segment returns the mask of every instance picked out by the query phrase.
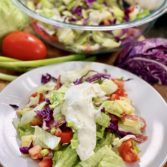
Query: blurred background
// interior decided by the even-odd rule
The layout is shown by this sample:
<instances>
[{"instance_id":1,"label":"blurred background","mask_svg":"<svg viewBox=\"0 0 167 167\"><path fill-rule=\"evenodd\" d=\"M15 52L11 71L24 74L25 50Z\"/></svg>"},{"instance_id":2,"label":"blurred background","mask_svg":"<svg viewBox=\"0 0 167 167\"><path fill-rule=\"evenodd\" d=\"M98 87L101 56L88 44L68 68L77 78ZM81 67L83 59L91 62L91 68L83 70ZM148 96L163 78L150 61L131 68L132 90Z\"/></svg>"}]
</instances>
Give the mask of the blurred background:
<instances>
[{"instance_id":1,"label":"blurred background","mask_svg":"<svg viewBox=\"0 0 167 167\"><path fill-rule=\"evenodd\" d=\"M167 37L167 14L165 14L159 18L152 29L151 29L149 33L146 34L146 37Z\"/></svg>"}]
</instances>

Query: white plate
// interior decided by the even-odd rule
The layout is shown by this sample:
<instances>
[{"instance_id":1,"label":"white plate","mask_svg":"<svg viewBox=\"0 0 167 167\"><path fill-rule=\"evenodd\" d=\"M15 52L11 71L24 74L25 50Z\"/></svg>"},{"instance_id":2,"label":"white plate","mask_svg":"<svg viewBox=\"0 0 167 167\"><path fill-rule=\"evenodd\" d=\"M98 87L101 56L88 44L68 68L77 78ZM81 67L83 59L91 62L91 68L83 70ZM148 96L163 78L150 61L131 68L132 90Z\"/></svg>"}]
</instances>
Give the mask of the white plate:
<instances>
[{"instance_id":1,"label":"white plate","mask_svg":"<svg viewBox=\"0 0 167 167\"><path fill-rule=\"evenodd\" d=\"M126 82L125 86L129 96L131 97L135 105L138 112L146 119L147 125L147 131L148 139L145 143L141 145L141 161L137 164L133 165L133 167L159 167L163 165L167 156L167 145L166 141L167 137L167 105L160 95L148 84L144 81L134 75L130 73L115 67L103 64L97 63L73 62L69 62L62 64L44 67L33 70L23 75L14 81L5 88L0 94L0 160L2 164L6 167L37 167L37 164L28 158L23 158L19 151L19 147L18 142L16 136L16 131L12 124L12 120L16 115L15 110L10 107L9 104L17 104L20 106L24 105L27 101L27 98L30 94L33 89L40 85L40 79L42 74L49 73L55 76L61 73L59 72L79 69L83 67L88 64L94 69L101 72L105 69L115 77L122 77L122 75L125 79L134 78L130 81Z\"/></svg>"}]
</instances>

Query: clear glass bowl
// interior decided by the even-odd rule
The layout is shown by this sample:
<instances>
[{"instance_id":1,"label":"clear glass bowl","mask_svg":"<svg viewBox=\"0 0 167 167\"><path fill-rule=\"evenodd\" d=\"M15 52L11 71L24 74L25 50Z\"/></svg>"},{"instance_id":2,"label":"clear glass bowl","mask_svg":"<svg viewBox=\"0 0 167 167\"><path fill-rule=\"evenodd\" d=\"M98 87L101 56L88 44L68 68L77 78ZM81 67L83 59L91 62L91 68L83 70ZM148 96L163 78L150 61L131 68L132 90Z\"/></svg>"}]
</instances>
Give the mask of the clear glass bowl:
<instances>
[{"instance_id":1,"label":"clear glass bowl","mask_svg":"<svg viewBox=\"0 0 167 167\"><path fill-rule=\"evenodd\" d=\"M132 42L138 38L139 36L148 32L158 17L165 13L167 10L167 0L163 1L159 8L153 11L147 16L139 20L137 20L120 24L104 26L96 26L78 25L59 21L47 18L33 11L26 6L26 0L12 0L16 5L20 9L32 18L31 24L34 32L44 40L53 46L64 50L79 53L93 54L96 53L112 52L117 50L122 47L127 43ZM62 31L65 32L66 40L61 40L61 37L57 35L49 35L49 33ZM106 37L112 39L102 43L101 39L105 38ZM49 32L43 29L42 25L49 27Z\"/></svg>"}]
</instances>

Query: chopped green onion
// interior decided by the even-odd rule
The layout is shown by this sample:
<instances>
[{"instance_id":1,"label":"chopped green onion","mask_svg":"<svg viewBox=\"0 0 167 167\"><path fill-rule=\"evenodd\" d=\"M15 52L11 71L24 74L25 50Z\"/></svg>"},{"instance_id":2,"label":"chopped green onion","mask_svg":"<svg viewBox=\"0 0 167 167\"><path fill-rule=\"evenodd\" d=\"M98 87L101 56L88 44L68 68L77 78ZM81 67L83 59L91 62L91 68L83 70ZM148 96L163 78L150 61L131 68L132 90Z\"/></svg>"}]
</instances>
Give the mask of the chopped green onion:
<instances>
[{"instance_id":1,"label":"chopped green onion","mask_svg":"<svg viewBox=\"0 0 167 167\"><path fill-rule=\"evenodd\" d=\"M3 80L7 81L11 81L17 78L17 76L6 74L0 73L0 79Z\"/></svg>"}]
</instances>

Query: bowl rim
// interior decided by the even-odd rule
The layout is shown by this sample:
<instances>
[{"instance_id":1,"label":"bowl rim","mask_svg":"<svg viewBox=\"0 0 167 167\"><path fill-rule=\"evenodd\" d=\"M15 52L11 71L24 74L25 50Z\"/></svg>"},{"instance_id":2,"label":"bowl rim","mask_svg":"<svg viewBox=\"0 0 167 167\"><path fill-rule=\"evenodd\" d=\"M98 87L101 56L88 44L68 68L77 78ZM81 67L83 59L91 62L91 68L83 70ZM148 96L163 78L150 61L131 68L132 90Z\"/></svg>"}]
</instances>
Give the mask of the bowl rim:
<instances>
[{"instance_id":1,"label":"bowl rim","mask_svg":"<svg viewBox=\"0 0 167 167\"><path fill-rule=\"evenodd\" d=\"M144 24L148 23L156 19L160 16L167 12L167 0L163 0L165 1L159 6L161 7L158 8L149 15L139 20L132 21L130 22L126 22L119 24L112 25L106 26L84 25L80 25L63 22L53 19L51 19L41 15L38 13L30 9L24 4L19 0L12 0L15 5L21 10L29 16L35 19L45 23L48 24L58 27L65 28L69 28L78 30L95 31L110 31L112 30L125 29L140 26Z\"/></svg>"}]
</instances>

